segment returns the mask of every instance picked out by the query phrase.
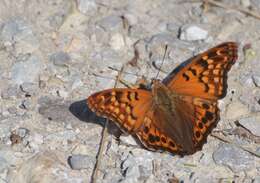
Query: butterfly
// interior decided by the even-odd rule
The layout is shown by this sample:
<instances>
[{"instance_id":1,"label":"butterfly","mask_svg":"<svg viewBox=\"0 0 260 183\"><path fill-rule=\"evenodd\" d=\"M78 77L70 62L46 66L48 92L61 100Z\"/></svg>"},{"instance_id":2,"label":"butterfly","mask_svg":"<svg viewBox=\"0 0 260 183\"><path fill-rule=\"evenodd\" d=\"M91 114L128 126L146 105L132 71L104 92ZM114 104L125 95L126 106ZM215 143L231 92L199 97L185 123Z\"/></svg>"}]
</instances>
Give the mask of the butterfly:
<instances>
[{"instance_id":1,"label":"butterfly","mask_svg":"<svg viewBox=\"0 0 260 183\"><path fill-rule=\"evenodd\" d=\"M149 150L158 151L166 151L170 153L182 155L192 154L202 149L203 144L207 142L207 137L220 119L218 104L218 99L225 97L227 90L227 74L231 67L237 60L237 53L238 47L236 42L225 42L202 53L195 56L187 61L189 62L176 72L174 71L162 81L157 80L153 80L152 84L150 89L138 88L116 88L104 90L93 94L87 98L87 103L90 109L98 115L109 119L113 121L119 126L122 131L137 137L142 144Z\"/></svg>"}]
</instances>

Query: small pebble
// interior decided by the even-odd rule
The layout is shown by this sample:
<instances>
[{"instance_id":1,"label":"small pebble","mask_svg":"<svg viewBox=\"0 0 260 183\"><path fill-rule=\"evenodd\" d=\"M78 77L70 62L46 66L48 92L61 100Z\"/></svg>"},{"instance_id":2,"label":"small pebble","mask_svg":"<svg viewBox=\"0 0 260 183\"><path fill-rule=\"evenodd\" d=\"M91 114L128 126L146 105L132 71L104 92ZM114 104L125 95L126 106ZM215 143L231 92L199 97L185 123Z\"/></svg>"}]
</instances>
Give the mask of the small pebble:
<instances>
[{"instance_id":1,"label":"small pebble","mask_svg":"<svg viewBox=\"0 0 260 183\"><path fill-rule=\"evenodd\" d=\"M37 82L37 80L41 71L44 69L43 65L39 59L35 56L31 56L28 60L20 62L16 62L12 67L11 74L12 79L14 83L19 85L24 83L25 82L29 82L33 83Z\"/></svg>"},{"instance_id":2,"label":"small pebble","mask_svg":"<svg viewBox=\"0 0 260 183\"><path fill-rule=\"evenodd\" d=\"M118 33L117 33L113 35L112 36L110 42L111 47L115 50L119 50L123 48L125 46L124 39L122 35Z\"/></svg>"},{"instance_id":3,"label":"small pebble","mask_svg":"<svg viewBox=\"0 0 260 183\"><path fill-rule=\"evenodd\" d=\"M25 97L29 97L34 96L37 94L38 90L39 89L37 84L35 83L24 82L21 86L20 84L20 87L21 91L25 93Z\"/></svg>"},{"instance_id":4,"label":"small pebble","mask_svg":"<svg viewBox=\"0 0 260 183\"><path fill-rule=\"evenodd\" d=\"M122 22L122 18L118 16L110 15L112 16L108 16L102 19L98 22L98 25L102 27L103 28L108 31L121 30L123 27Z\"/></svg>"},{"instance_id":5,"label":"small pebble","mask_svg":"<svg viewBox=\"0 0 260 183\"><path fill-rule=\"evenodd\" d=\"M182 40L186 41L190 41L205 40L208 36L208 32L205 30L195 25L187 25L182 27L181 26L179 38Z\"/></svg>"},{"instance_id":6,"label":"small pebble","mask_svg":"<svg viewBox=\"0 0 260 183\"><path fill-rule=\"evenodd\" d=\"M77 2L78 8L80 12L86 15L93 15L97 10L97 5L95 0L77 0Z\"/></svg>"},{"instance_id":7,"label":"small pebble","mask_svg":"<svg viewBox=\"0 0 260 183\"><path fill-rule=\"evenodd\" d=\"M50 61L53 62L54 65L59 66L66 66L70 63L71 59L69 55L67 53L63 52L57 52L53 54L50 57Z\"/></svg>"},{"instance_id":8,"label":"small pebble","mask_svg":"<svg viewBox=\"0 0 260 183\"><path fill-rule=\"evenodd\" d=\"M73 155L69 157L68 162L71 168L74 170L89 169L89 168L92 169L94 167L95 163L95 158L91 157L87 155Z\"/></svg>"}]
</instances>

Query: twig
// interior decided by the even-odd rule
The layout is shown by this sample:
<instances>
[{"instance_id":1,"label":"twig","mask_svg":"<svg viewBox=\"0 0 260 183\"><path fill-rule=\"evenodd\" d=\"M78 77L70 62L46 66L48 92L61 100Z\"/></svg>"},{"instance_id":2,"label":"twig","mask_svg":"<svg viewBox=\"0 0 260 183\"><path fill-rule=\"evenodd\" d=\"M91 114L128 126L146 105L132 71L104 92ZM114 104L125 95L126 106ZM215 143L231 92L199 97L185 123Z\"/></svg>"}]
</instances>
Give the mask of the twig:
<instances>
[{"instance_id":1,"label":"twig","mask_svg":"<svg viewBox=\"0 0 260 183\"><path fill-rule=\"evenodd\" d=\"M135 73L125 72L125 71L122 73L136 76L142 77L143 76ZM120 70L116 68L109 66L108 68L112 70L120 72Z\"/></svg>"},{"instance_id":2,"label":"twig","mask_svg":"<svg viewBox=\"0 0 260 183\"><path fill-rule=\"evenodd\" d=\"M236 143L235 143L231 140L227 138L224 138L220 136L215 133L213 134L212 132L211 136L216 138L222 141L233 145L243 150L248 152L253 155L259 158L260 158L260 153L257 152L247 147L245 147Z\"/></svg>"},{"instance_id":3,"label":"twig","mask_svg":"<svg viewBox=\"0 0 260 183\"><path fill-rule=\"evenodd\" d=\"M220 7L226 9L230 9L234 10L239 11L247 15L254 17L258 19L260 19L260 15L257 13L251 10L241 7L237 7L229 6L223 3L215 1L216 0L202 0L204 3L209 4Z\"/></svg>"},{"instance_id":4,"label":"twig","mask_svg":"<svg viewBox=\"0 0 260 183\"><path fill-rule=\"evenodd\" d=\"M96 183L97 181L99 166L99 165L101 161L104 147L106 139L107 139L108 133L107 128L109 121L110 120L106 119L104 128L103 128L101 140L100 145L97 156L96 161L96 163L92 174L91 181L92 183ZM114 88L118 86L117 85L119 81L124 68L124 66L122 66L120 71L119 72L114 85Z\"/></svg>"}]
</instances>

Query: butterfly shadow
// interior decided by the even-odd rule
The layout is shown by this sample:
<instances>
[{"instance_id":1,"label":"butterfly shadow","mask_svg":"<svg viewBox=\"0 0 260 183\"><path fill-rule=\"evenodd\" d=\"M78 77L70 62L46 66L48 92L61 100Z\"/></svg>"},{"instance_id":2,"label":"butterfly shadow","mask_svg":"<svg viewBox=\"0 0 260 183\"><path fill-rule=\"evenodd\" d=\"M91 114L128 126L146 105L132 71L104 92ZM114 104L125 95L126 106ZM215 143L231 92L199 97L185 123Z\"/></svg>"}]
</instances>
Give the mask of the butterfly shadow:
<instances>
[{"instance_id":1,"label":"butterfly shadow","mask_svg":"<svg viewBox=\"0 0 260 183\"><path fill-rule=\"evenodd\" d=\"M99 125L103 127L105 127L106 123L106 118L103 118L98 116L93 112L90 109L87 104L86 99L83 100L74 102L69 106L69 111L77 118L81 121L89 123L93 123ZM108 128L108 133L113 135L118 138L122 133L120 129L113 123L111 123L109 122L107 126Z\"/></svg>"}]
</instances>

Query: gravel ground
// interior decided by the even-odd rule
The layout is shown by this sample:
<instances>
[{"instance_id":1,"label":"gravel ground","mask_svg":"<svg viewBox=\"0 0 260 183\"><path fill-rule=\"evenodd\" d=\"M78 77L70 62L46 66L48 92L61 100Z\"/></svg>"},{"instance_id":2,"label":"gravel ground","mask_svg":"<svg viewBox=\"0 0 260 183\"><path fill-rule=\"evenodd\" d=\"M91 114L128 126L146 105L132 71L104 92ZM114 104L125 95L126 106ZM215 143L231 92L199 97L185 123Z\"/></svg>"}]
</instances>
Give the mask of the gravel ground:
<instances>
[{"instance_id":1,"label":"gravel ground","mask_svg":"<svg viewBox=\"0 0 260 183\"><path fill-rule=\"evenodd\" d=\"M237 7L260 13L260 0L252 0L216 1L222 4L224 8L214 6L210 3L203 6L201 1L161 0L135 0L131 1L109 0L46 0L30 1L0 0L0 150L0 183L51 183L76 183L96 181L108 183L159 182L234 182L260 183L260 66L259 62L260 36L260 19L229 7ZM164 45L168 44L168 52L159 75L161 80L179 64L196 54L224 41L235 41L239 43L239 57L237 62L229 73L228 81L229 85L227 96L219 102L221 113L221 119L214 131L220 138L209 136L202 150L193 155L182 157L148 151L137 144L131 136L119 136L119 131L113 124L109 124L104 146L96 175L93 175L105 120L97 117L89 110L84 100L94 92L113 87L119 69L124 65L123 79L133 84L144 75L149 80L159 73L155 66L161 65L164 52ZM134 56L134 49L138 50L139 58L136 63L128 64Z\"/></svg>"}]
</instances>

